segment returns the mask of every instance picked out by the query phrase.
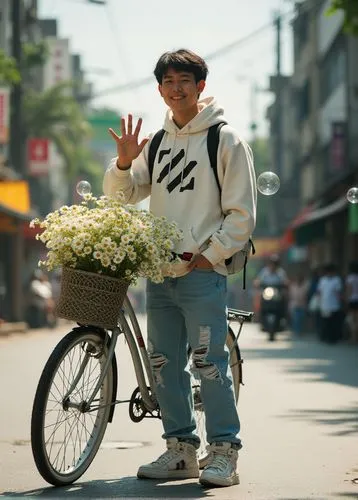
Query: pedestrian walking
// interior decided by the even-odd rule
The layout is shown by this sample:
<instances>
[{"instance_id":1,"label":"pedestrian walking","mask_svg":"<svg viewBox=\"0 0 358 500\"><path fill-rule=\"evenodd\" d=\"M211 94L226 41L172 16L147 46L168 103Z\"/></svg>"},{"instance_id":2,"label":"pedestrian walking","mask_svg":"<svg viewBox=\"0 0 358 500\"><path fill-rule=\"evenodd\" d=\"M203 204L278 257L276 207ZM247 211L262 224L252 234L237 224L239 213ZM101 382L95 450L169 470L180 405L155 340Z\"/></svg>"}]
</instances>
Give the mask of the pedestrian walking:
<instances>
[{"instance_id":1,"label":"pedestrian walking","mask_svg":"<svg viewBox=\"0 0 358 500\"><path fill-rule=\"evenodd\" d=\"M320 267L312 269L310 277L308 281L307 300L307 309L309 328L320 338L321 322L320 307L318 289L318 284L323 272L323 268Z\"/></svg>"},{"instance_id":2,"label":"pedestrian walking","mask_svg":"<svg viewBox=\"0 0 358 500\"><path fill-rule=\"evenodd\" d=\"M338 275L336 266L332 263L325 265L324 275L320 279L317 290L319 297L321 320L321 340L328 343L335 343L342 339L343 299L343 286L341 277Z\"/></svg>"},{"instance_id":3,"label":"pedestrian walking","mask_svg":"<svg viewBox=\"0 0 358 500\"><path fill-rule=\"evenodd\" d=\"M308 283L303 274L299 273L295 278L290 281L288 288L288 306L289 310L291 327L292 331L295 335L301 335L303 332L306 315L308 285Z\"/></svg>"}]
</instances>

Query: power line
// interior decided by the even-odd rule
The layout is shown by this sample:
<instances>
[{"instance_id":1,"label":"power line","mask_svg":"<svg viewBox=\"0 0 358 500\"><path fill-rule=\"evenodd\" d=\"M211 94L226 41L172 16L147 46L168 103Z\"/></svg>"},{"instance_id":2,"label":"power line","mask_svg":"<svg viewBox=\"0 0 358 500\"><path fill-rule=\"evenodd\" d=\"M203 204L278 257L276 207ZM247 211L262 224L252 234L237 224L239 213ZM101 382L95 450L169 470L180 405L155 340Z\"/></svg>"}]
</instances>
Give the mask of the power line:
<instances>
[{"instance_id":1,"label":"power line","mask_svg":"<svg viewBox=\"0 0 358 500\"><path fill-rule=\"evenodd\" d=\"M213 60L218 58L244 44L248 42L255 37L261 34L270 28L272 29L273 24L274 23L270 22L253 31L244 37L231 43L226 45L215 51L210 53L203 58L207 61ZM153 82L153 75L146 77L123 84L117 85L96 93L90 98L93 99L107 95L113 93L124 92L124 91L137 89L146 85ZM291 11L281 15L281 19L292 15L294 11Z\"/></svg>"},{"instance_id":2,"label":"power line","mask_svg":"<svg viewBox=\"0 0 358 500\"><path fill-rule=\"evenodd\" d=\"M272 28L272 23L264 25L246 36L236 41L224 46L221 48L207 55L205 58L207 61L215 59L221 56L243 44L249 41L256 36L264 32L269 28Z\"/></svg>"},{"instance_id":3,"label":"power line","mask_svg":"<svg viewBox=\"0 0 358 500\"><path fill-rule=\"evenodd\" d=\"M109 0L105 4L105 10L108 23L110 30L113 36L114 44L117 50L118 55L121 62L124 73L131 77L131 69L127 59L125 56L123 49L123 44L121 43L120 36L118 32L118 28L114 21L114 17L111 14L111 9L110 5Z\"/></svg>"},{"instance_id":4,"label":"power line","mask_svg":"<svg viewBox=\"0 0 358 500\"><path fill-rule=\"evenodd\" d=\"M115 44L119 58L121 62L124 73L127 76L131 79L132 77L132 69L128 60L125 55L125 51L123 49L123 44L122 44L118 34L118 28L114 21L114 17L111 13L110 0L107 0L107 2L105 5L106 14L109 26L112 33ZM141 100L140 93L137 91L137 96L140 102ZM134 86L130 87L135 90L139 89L140 86L132 87ZM121 85L126 85L125 83Z\"/></svg>"}]
</instances>

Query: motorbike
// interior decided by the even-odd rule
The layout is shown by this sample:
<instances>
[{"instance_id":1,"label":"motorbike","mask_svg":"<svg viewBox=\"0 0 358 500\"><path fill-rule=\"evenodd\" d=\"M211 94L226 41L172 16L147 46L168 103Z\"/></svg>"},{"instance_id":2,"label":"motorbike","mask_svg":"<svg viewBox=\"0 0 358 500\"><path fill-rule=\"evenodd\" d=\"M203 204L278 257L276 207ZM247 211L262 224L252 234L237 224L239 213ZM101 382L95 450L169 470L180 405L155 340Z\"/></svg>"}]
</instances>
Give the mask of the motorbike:
<instances>
[{"instance_id":1,"label":"motorbike","mask_svg":"<svg viewBox=\"0 0 358 500\"><path fill-rule=\"evenodd\" d=\"M261 319L262 329L268 333L269 341L275 341L276 333L280 331L285 314L285 301L284 286L280 285L276 285L274 286L266 286L262 287L261 296Z\"/></svg>"}]
</instances>

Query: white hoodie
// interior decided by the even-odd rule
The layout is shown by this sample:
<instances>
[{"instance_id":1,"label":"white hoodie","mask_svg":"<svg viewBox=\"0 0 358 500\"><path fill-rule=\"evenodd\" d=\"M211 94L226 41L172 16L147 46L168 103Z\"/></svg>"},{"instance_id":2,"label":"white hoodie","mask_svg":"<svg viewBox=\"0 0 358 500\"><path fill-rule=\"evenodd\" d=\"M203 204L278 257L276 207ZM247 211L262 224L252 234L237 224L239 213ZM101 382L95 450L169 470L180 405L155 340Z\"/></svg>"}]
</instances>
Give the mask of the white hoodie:
<instances>
[{"instance_id":1,"label":"white hoodie","mask_svg":"<svg viewBox=\"0 0 358 500\"><path fill-rule=\"evenodd\" d=\"M175 245L174 252L180 254L187 252L195 254L200 253L208 259L219 274L227 275L225 260L244 247L255 227L257 194L252 152L248 144L239 138L237 132L227 124L223 126L220 133L217 167L219 180L222 189L221 197L209 159L207 148L207 133L210 126L225 120L222 109L214 98L210 97L199 101L200 111L187 125L180 129L174 123L171 109L167 112L164 125L165 132L156 156L151 185L148 167L148 159L149 141L129 170L119 170L116 166L116 158L112 159L104 177L103 188L106 195L114 196L119 190L124 193L126 203L136 204L150 195L150 211L157 216L165 216L171 221L176 221L184 235L184 239ZM188 263L184 261L176 270L176 276L182 276L188 272Z\"/></svg>"}]
</instances>

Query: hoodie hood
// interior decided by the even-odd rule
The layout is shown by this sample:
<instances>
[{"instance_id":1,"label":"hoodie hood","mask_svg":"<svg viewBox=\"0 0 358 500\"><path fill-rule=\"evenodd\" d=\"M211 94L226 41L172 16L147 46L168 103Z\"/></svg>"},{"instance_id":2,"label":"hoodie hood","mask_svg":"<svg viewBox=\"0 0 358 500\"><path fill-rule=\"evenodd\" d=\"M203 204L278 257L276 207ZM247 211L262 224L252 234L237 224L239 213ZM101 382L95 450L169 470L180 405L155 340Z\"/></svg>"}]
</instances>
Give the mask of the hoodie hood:
<instances>
[{"instance_id":1,"label":"hoodie hood","mask_svg":"<svg viewBox=\"0 0 358 500\"><path fill-rule=\"evenodd\" d=\"M170 134L181 135L194 134L206 130L213 125L220 122L225 121L223 108L219 106L216 100L212 97L208 97L201 100L198 103L200 110L198 114L189 122L184 127L180 128L176 125L173 119L173 113L171 109L167 111L163 128Z\"/></svg>"}]
</instances>

